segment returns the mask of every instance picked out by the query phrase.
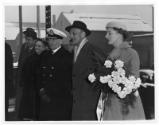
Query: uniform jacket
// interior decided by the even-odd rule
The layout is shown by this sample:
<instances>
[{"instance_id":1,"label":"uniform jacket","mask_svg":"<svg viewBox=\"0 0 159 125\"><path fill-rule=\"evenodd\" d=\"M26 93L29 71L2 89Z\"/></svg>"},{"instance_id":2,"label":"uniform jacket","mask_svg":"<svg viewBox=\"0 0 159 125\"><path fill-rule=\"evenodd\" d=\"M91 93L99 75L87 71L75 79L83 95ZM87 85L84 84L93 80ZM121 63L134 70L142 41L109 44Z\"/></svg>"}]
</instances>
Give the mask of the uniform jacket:
<instances>
[{"instance_id":1,"label":"uniform jacket","mask_svg":"<svg viewBox=\"0 0 159 125\"><path fill-rule=\"evenodd\" d=\"M92 86L88 80L88 75L94 71L97 65L94 50L94 46L88 42L82 47L81 51L80 51L75 63L74 62L73 71L72 79L73 85L73 103L72 116L72 120L95 120L97 119L96 114L96 109L98 101L100 91L96 89Z\"/></svg>"},{"instance_id":2,"label":"uniform jacket","mask_svg":"<svg viewBox=\"0 0 159 125\"><path fill-rule=\"evenodd\" d=\"M48 51L44 53L42 58L41 59L40 68L41 76L39 82L39 92L42 88L45 92L45 95L51 100L48 102L44 101L46 100L41 99L40 104L40 112L39 119L42 120L66 120L70 119L71 115L72 100L71 91L72 83L71 79L72 75L72 68L73 56L67 51L62 47L57 51L57 52L53 54L51 50Z\"/></svg>"}]
</instances>

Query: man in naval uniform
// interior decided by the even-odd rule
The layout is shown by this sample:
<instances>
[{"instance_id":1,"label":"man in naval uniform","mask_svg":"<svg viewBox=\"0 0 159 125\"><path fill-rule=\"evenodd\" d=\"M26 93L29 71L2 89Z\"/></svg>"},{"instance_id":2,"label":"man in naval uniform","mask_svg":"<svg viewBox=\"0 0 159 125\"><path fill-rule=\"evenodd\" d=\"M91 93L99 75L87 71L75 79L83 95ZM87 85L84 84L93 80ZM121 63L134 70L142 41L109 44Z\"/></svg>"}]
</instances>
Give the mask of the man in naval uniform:
<instances>
[{"instance_id":1,"label":"man in naval uniform","mask_svg":"<svg viewBox=\"0 0 159 125\"><path fill-rule=\"evenodd\" d=\"M71 90L72 64L73 60L73 56L66 50L61 46L63 38L67 37L65 33L61 31L54 28L48 28L47 31L48 35L46 39L49 45L49 50L44 53L43 54L41 58L40 67L40 73L41 75L39 81L39 87L38 85L39 90L40 98L41 96L40 103L39 116L39 120L53 120L51 121L58 120L70 120L71 118L72 101Z\"/></svg>"}]
</instances>

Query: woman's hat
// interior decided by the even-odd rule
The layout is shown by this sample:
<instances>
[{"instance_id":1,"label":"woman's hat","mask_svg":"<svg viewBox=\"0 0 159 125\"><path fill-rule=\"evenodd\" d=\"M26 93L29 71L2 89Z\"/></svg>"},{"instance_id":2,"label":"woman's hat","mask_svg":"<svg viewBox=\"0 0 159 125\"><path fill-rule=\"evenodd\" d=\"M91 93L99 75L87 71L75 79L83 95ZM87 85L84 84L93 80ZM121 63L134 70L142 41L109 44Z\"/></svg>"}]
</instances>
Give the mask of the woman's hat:
<instances>
[{"instance_id":1,"label":"woman's hat","mask_svg":"<svg viewBox=\"0 0 159 125\"><path fill-rule=\"evenodd\" d=\"M124 26L124 24L120 22L113 21L108 23L107 22L106 28L114 28L121 29L127 31L127 28L125 24Z\"/></svg>"},{"instance_id":2,"label":"woman's hat","mask_svg":"<svg viewBox=\"0 0 159 125\"><path fill-rule=\"evenodd\" d=\"M60 30L53 28L48 28L47 31L47 38L55 38L62 39L66 37L68 36L63 32Z\"/></svg>"},{"instance_id":3,"label":"woman's hat","mask_svg":"<svg viewBox=\"0 0 159 125\"><path fill-rule=\"evenodd\" d=\"M83 30L86 34L86 36L90 35L91 31L88 29L87 28L86 24L84 22L80 21L74 21L72 25L66 27L65 30L69 32L71 32L69 31L73 28L78 28Z\"/></svg>"}]
</instances>

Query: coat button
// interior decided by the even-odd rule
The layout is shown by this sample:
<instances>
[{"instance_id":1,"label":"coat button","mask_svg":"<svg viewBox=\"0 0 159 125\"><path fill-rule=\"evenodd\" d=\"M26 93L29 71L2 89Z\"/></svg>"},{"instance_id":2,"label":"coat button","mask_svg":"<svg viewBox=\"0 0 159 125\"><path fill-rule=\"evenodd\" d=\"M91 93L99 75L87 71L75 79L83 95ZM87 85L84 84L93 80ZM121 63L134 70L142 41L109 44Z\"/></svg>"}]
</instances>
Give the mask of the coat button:
<instances>
[{"instance_id":1,"label":"coat button","mask_svg":"<svg viewBox=\"0 0 159 125\"><path fill-rule=\"evenodd\" d=\"M52 65L51 69L53 70L54 68Z\"/></svg>"},{"instance_id":2,"label":"coat button","mask_svg":"<svg viewBox=\"0 0 159 125\"><path fill-rule=\"evenodd\" d=\"M46 67L44 66L41 68L46 69Z\"/></svg>"},{"instance_id":3,"label":"coat button","mask_svg":"<svg viewBox=\"0 0 159 125\"><path fill-rule=\"evenodd\" d=\"M53 77L52 73L51 75L50 73L49 77Z\"/></svg>"},{"instance_id":4,"label":"coat button","mask_svg":"<svg viewBox=\"0 0 159 125\"><path fill-rule=\"evenodd\" d=\"M72 90L75 91L75 88L73 86Z\"/></svg>"},{"instance_id":5,"label":"coat button","mask_svg":"<svg viewBox=\"0 0 159 125\"><path fill-rule=\"evenodd\" d=\"M77 100L73 99L73 103L76 103L76 101Z\"/></svg>"},{"instance_id":6,"label":"coat button","mask_svg":"<svg viewBox=\"0 0 159 125\"><path fill-rule=\"evenodd\" d=\"M71 75L74 77L76 77L76 75L74 74Z\"/></svg>"}]
</instances>

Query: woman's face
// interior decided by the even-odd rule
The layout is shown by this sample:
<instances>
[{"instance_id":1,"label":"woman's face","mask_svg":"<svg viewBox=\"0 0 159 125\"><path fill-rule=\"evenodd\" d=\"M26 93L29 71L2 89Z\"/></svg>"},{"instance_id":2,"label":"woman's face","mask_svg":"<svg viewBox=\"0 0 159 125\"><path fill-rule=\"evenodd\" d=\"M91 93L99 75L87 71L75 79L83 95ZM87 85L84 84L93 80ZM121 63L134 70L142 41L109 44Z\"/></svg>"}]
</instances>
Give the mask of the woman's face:
<instances>
[{"instance_id":1,"label":"woman's face","mask_svg":"<svg viewBox=\"0 0 159 125\"><path fill-rule=\"evenodd\" d=\"M42 53L46 48L44 44L40 41L37 41L35 45L35 51L38 55Z\"/></svg>"},{"instance_id":2,"label":"woman's face","mask_svg":"<svg viewBox=\"0 0 159 125\"><path fill-rule=\"evenodd\" d=\"M107 31L105 37L108 41L108 44L113 45L115 45L121 37L122 35L112 28L108 28L106 29Z\"/></svg>"}]
</instances>

